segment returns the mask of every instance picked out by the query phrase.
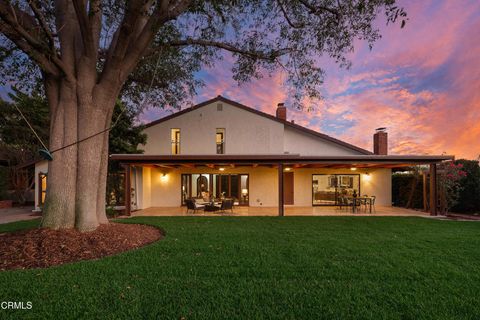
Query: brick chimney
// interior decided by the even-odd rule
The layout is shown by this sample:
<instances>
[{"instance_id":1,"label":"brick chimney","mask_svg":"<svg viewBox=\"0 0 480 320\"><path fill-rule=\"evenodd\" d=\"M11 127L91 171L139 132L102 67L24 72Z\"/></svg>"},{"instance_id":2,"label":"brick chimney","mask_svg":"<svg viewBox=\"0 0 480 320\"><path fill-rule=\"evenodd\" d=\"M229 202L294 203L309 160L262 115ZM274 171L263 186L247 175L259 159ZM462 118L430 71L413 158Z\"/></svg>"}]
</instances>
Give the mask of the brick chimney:
<instances>
[{"instance_id":1,"label":"brick chimney","mask_svg":"<svg viewBox=\"0 0 480 320\"><path fill-rule=\"evenodd\" d=\"M276 113L276 117L282 120L286 121L287 117L287 110L283 103L278 103Z\"/></svg>"},{"instance_id":2,"label":"brick chimney","mask_svg":"<svg viewBox=\"0 0 480 320\"><path fill-rule=\"evenodd\" d=\"M373 144L374 154L379 155L387 155L388 153L388 135L385 127L381 127L383 128L377 128L375 133L373 137Z\"/></svg>"}]
</instances>

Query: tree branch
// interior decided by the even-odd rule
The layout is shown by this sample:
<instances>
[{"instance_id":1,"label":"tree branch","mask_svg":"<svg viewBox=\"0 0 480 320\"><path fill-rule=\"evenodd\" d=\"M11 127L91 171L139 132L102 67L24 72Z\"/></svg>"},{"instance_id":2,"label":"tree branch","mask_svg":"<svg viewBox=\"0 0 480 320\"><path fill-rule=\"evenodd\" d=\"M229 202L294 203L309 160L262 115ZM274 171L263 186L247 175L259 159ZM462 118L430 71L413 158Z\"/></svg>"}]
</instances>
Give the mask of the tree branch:
<instances>
[{"instance_id":1,"label":"tree branch","mask_svg":"<svg viewBox=\"0 0 480 320\"><path fill-rule=\"evenodd\" d=\"M156 2L156 6L151 14L149 13L156 1L147 1L142 4L135 5L134 1L130 1L125 17L115 35L110 46L107 60L101 77L103 81L109 82L113 80L126 79L129 73L132 72L138 62L153 40L160 27L170 20L174 19L191 5L192 0L179 0L173 5L170 0L160 0Z\"/></svg>"},{"instance_id":2,"label":"tree branch","mask_svg":"<svg viewBox=\"0 0 480 320\"><path fill-rule=\"evenodd\" d=\"M287 22L292 28L299 29L304 27L306 25L303 23L297 24L290 19L282 3L281 4L281 0L277 0L277 3L283 15Z\"/></svg>"},{"instance_id":3,"label":"tree branch","mask_svg":"<svg viewBox=\"0 0 480 320\"><path fill-rule=\"evenodd\" d=\"M73 0L72 2L77 19L81 34L82 38L83 45L85 49L85 54L90 53L92 48L92 40L90 35L88 31L89 24L88 19L86 12L86 3L82 0Z\"/></svg>"},{"instance_id":4,"label":"tree branch","mask_svg":"<svg viewBox=\"0 0 480 320\"><path fill-rule=\"evenodd\" d=\"M197 39L188 38L183 40L174 40L164 43L164 45L173 46L195 46L195 45L207 47L214 47L249 57L253 59L258 59L270 61L275 61L275 59L279 57L294 51L292 48L284 48L273 50L269 52L257 51L246 50L235 46L235 45L227 43L209 40Z\"/></svg>"},{"instance_id":5,"label":"tree branch","mask_svg":"<svg viewBox=\"0 0 480 320\"><path fill-rule=\"evenodd\" d=\"M61 74L60 68L55 64L50 61L46 56L34 48L23 38L19 34L15 29L8 24L4 22L4 20L0 18L0 31L21 50L26 54L34 61L35 61L42 70L47 73L57 77Z\"/></svg>"},{"instance_id":6,"label":"tree branch","mask_svg":"<svg viewBox=\"0 0 480 320\"><path fill-rule=\"evenodd\" d=\"M11 3L0 2L0 31L3 33L25 53L35 61L42 70L55 76L59 76L63 71L65 74L65 69L63 63L57 56L56 51L50 52L48 45L36 38L26 30L35 30L39 29L33 17L21 10L12 6Z\"/></svg>"},{"instance_id":7,"label":"tree branch","mask_svg":"<svg viewBox=\"0 0 480 320\"><path fill-rule=\"evenodd\" d=\"M16 32L20 36L34 48L40 50L40 52L45 49L44 44L33 37L27 30L31 30L36 28L32 17L19 10L15 8L9 3L0 2L0 17L4 22L12 27ZM18 17L20 15L22 16L21 23L18 18Z\"/></svg>"},{"instance_id":8,"label":"tree branch","mask_svg":"<svg viewBox=\"0 0 480 320\"><path fill-rule=\"evenodd\" d=\"M87 13L86 2L83 0L73 0L73 4L75 13L77 18L83 43L84 51L85 56L92 58L96 58L97 51L98 45L98 35L100 28L101 13L100 4L100 0L94 0L90 1L89 15L87 17Z\"/></svg>"},{"instance_id":9,"label":"tree branch","mask_svg":"<svg viewBox=\"0 0 480 320\"><path fill-rule=\"evenodd\" d=\"M308 2L308 0L299 0L299 2L309 10L311 14L315 14L318 15L321 11L325 11L330 13L336 16L337 20L339 18L339 14L338 10L324 6L318 5L313 5Z\"/></svg>"},{"instance_id":10,"label":"tree branch","mask_svg":"<svg viewBox=\"0 0 480 320\"><path fill-rule=\"evenodd\" d=\"M28 1L29 5L34 13L37 20L44 31L48 39L50 46L51 49L56 55L55 42L53 34L50 29L44 16L40 10L38 8L33 0L29 0L31 1Z\"/></svg>"}]
</instances>

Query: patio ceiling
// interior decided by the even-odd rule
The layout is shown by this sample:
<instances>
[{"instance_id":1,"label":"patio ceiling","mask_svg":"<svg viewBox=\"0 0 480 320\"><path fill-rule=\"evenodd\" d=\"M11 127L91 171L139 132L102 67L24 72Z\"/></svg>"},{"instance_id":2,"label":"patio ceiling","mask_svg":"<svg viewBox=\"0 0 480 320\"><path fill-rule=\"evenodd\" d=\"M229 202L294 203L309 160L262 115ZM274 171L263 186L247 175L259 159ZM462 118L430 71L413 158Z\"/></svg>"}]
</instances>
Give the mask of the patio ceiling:
<instances>
[{"instance_id":1,"label":"patio ceiling","mask_svg":"<svg viewBox=\"0 0 480 320\"><path fill-rule=\"evenodd\" d=\"M344 156L301 156L297 154L263 155L153 155L131 154L112 154L109 159L119 161L124 164L165 167L169 168L205 166L211 168L223 166L250 166L254 167L261 166L276 167L280 164L297 168L394 168L418 165L425 165L437 163L450 160L454 160L454 156L448 155L366 155Z\"/></svg>"},{"instance_id":2,"label":"patio ceiling","mask_svg":"<svg viewBox=\"0 0 480 320\"><path fill-rule=\"evenodd\" d=\"M284 216L284 169L291 167L295 168L312 167L337 168L393 168L416 165L430 165L430 211L433 216L437 214L438 195L437 190L437 168L436 164L445 161L454 160L454 156L448 155L366 155L344 156L303 156L292 154L270 155L153 155L131 154L112 154L109 159L119 161L125 168L125 190L130 190L130 171L132 165L167 167L165 168L205 166L211 168L230 166L250 166L254 167L263 166L275 167L278 171L278 182L279 216ZM126 207L126 213L130 215L130 192L125 191Z\"/></svg>"}]
</instances>

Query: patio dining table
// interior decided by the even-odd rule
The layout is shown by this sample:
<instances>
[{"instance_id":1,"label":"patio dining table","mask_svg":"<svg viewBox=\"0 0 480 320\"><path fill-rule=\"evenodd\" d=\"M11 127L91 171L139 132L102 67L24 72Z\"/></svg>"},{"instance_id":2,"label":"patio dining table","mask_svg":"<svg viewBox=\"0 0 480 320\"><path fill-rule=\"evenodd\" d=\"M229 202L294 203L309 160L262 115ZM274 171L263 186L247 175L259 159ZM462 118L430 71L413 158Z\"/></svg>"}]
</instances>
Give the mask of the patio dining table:
<instances>
[{"instance_id":1,"label":"patio dining table","mask_svg":"<svg viewBox=\"0 0 480 320\"><path fill-rule=\"evenodd\" d=\"M362 201L366 201L364 202L369 205L369 213L372 213L372 207L375 197L371 196L360 196L356 197L350 196L347 198L352 201L352 211L353 213L357 212L357 207L361 205Z\"/></svg>"}]
</instances>

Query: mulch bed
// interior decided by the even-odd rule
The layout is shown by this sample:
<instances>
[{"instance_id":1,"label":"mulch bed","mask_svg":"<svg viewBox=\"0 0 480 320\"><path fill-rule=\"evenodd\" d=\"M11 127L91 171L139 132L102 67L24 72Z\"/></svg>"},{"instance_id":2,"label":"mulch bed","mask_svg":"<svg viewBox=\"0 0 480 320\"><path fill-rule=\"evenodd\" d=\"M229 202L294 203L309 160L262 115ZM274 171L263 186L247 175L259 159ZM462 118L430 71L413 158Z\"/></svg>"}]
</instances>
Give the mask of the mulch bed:
<instances>
[{"instance_id":1,"label":"mulch bed","mask_svg":"<svg viewBox=\"0 0 480 320\"><path fill-rule=\"evenodd\" d=\"M42 268L83 260L96 259L122 252L141 247L163 238L162 232L155 227L136 224L109 223L100 226L94 231L82 233L73 229L63 230L55 230L40 228L0 234L0 270Z\"/></svg>"}]
</instances>

